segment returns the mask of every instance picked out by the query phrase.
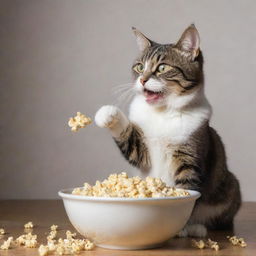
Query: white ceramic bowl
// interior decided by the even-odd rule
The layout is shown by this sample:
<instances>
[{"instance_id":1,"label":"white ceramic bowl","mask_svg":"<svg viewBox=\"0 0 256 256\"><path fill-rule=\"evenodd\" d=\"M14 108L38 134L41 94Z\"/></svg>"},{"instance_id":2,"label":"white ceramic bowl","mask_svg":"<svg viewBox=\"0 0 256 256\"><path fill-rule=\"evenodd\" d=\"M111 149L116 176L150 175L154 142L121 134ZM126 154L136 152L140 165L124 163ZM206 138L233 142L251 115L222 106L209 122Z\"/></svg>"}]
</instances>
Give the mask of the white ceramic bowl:
<instances>
[{"instance_id":1,"label":"white ceramic bowl","mask_svg":"<svg viewBox=\"0 0 256 256\"><path fill-rule=\"evenodd\" d=\"M122 249L127 250L152 248L161 246L165 242L176 234L184 227L190 216L196 199L200 197L200 192L189 190L190 196L161 198L112 198L92 197L76 195L72 195L72 189L66 189L59 192L59 196L62 197L67 214L72 224L80 234L93 240L97 246L113 249Z\"/></svg>"}]
</instances>

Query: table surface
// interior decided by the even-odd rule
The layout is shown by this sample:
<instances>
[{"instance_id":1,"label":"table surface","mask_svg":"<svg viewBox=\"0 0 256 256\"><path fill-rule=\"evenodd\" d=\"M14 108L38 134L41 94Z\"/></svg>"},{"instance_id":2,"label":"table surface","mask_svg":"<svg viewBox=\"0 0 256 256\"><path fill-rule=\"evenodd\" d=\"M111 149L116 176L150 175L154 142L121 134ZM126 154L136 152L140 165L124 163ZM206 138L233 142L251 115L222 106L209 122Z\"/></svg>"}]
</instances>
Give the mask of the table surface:
<instances>
[{"instance_id":1,"label":"table surface","mask_svg":"<svg viewBox=\"0 0 256 256\"><path fill-rule=\"evenodd\" d=\"M245 256L256 255L256 203L250 202L244 203L235 220L235 225L234 234L245 239L248 245L246 248L231 245L225 236L230 235L230 232L224 231L209 232L208 237L218 242L221 248L220 250L216 252L211 249L205 249L201 250L193 247L191 244L191 238L173 238L162 248L148 250L128 251L111 250L99 248L96 248L92 251L87 251L78 255L86 255L90 256L99 255L109 256L107 255L125 256L130 255L134 256L141 255L146 255L150 256L155 255L159 256L163 255L182 256L195 256L199 255L202 256L207 255L238 256L242 255ZM56 224L59 226L60 230L58 234L62 237L64 237L65 231L68 230L75 231L68 219L63 206L62 201L56 200L0 200L0 228L4 227L7 233L3 238L7 240L7 237L12 236L15 238L23 233L23 225L29 221L33 222L35 226L33 230L34 234L37 234L39 243L46 243L46 238L49 228L52 224ZM37 249L27 249L23 247L17 247L19 248L7 250L9 251L0 250L0 256L14 256L25 255L32 256L39 255ZM1 245L4 239L0 239L0 243Z\"/></svg>"}]
</instances>

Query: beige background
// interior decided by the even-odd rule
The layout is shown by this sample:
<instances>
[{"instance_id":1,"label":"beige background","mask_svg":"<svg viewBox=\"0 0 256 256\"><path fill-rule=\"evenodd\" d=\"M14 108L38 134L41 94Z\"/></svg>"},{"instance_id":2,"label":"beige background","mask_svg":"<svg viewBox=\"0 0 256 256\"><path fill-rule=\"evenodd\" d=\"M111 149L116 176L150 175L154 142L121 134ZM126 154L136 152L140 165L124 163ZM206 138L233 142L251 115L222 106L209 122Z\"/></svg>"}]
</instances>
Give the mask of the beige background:
<instances>
[{"instance_id":1,"label":"beige background","mask_svg":"<svg viewBox=\"0 0 256 256\"><path fill-rule=\"evenodd\" d=\"M151 0L123 1L119 0L103 1L96 0L82 1L53 1L26 0L22 1L0 1L0 80L1 85L0 115L1 129L0 198L56 198L58 189L80 185L85 181L92 182L116 171L127 170L131 173L132 169L120 155L108 132L93 125L74 134L69 131L66 120L77 111L81 111L93 117L98 108L104 104L111 104L116 102L112 87L131 81L130 66L138 51L130 26L135 26L155 40L164 43L175 42L181 33L191 22L195 22L200 32L202 41L201 47L205 57L206 92L214 110L212 125L217 128L226 145L230 169L237 175L241 183L244 200L256 200L255 191L256 166L255 141L256 123L255 119L256 101L256 85L255 81L256 65L256 14L256 1L159 1Z\"/></svg>"}]
</instances>

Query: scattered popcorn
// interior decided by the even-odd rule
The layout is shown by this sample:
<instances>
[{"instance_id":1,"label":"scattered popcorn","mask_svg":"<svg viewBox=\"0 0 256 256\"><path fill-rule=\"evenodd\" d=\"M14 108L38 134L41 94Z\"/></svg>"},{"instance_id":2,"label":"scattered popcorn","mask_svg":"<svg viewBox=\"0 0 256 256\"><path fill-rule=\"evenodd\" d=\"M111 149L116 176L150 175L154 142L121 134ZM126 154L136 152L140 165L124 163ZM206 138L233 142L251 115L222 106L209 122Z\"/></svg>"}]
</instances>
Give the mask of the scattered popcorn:
<instances>
[{"instance_id":1,"label":"scattered popcorn","mask_svg":"<svg viewBox=\"0 0 256 256\"><path fill-rule=\"evenodd\" d=\"M34 226L32 222L29 222L25 224L24 227L26 229L33 229Z\"/></svg>"},{"instance_id":2,"label":"scattered popcorn","mask_svg":"<svg viewBox=\"0 0 256 256\"><path fill-rule=\"evenodd\" d=\"M40 256L47 256L49 252L49 250L48 246L42 245L42 243L39 247L38 251Z\"/></svg>"},{"instance_id":3,"label":"scattered popcorn","mask_svg":"<svg viewBox=\"0 0 256 256\"><path fill-rule=\"evenodd\" d=\"M219 246L217 242L210 239L208 239L207 244L208 242L208 246L212 249L216 251L219 251Z\"/></svg>"},{"instance_id":4,"label":"scattered popcorn","mask_svg":"<svg viewBox=\"0 0 256 256\"><path fill-rule=\"evenodd\" d=\"M192 245L195 247L196 247L200 249L204 249L206 246L205 242L202 240L197 241L193 239L192 241Z\"/></svg>"},{"instance_id":5,"label":"scattered popcorn","mask_svg":"<svg viewBox=\"0 0 256 256\"><path fill-rule=\"evenodd\" d=\"M93 121L88 117L87 117L79 112L76 113L78 114L75 117L71 117L69 120L68 124L71 128L71 131L78 131L78 129L83 128L90 124Z\"/></svg>"},{"instance_id":6,"label":"scattered popcorn","mask_svg":"<svg viewBox=\"0 0 256 256\"><path fill-rule=\"evenodd\" d=\"M28 248L36 248L37 246L37 240L36 239L32 239L30 240L26 240L25 243L25 247Z\"/></svg>"},{"instance_id":7,"label":"scattered popcorn","mask_svg":"<svg viewBox=\"0 0 256 256\"><path fill-rule=\"evenodd\" d=\"M0 249L5 250L7 250L11 248L14 243L13 242L13 237L10 237L5 241L4 242L1 246Z\"/></svg>"},{"instance_id":8,"label":"scattered popcorn","mask_svg":"<svg viewBox=\"0 0 256 256\"><path fill-rule=\"evenodd\" d=\"M50 227L51 231L57 231L58 227L58 225L53 225Z\"/></svg>"},{"instance_id":9,"label":"scattered popcorn","mask_svg":"<svg viewBox=\"0 0 256 256\"><path fill-rule=\"evenodd\" d=\"M55 230L51 230L48 236L47 235L47 240L52 240L56 238L57 236L57 231Z\"/></svg>"},{"instance_id":10,"label":"scattered popcorn","mask_svg":"<svg viewBox=\"0 0 256 256\"><path fill-rule=\"evenodd\" d=\"M87 239L84 241L86 241L85 244L84 248L86 249L84 250L92 250L94 247L95 246L94 243Z\"/></svg>"},{"instance_id":11,"label":"scattered popcorn","mask_svg":"<svg viewBox=\"0 0 256 256\"><path fill-rule=\"evenodd\" d=\"M26 238L24 237L27 235L23 235L19 236L16 240L16 243L19 245L24 245L25 243Z\"/></svg>"},{"instance_id":12,"label":"scattered popcorn","mask_svg":"<svg viewBox=\"0 0 256 256\"><path fill-rule=\"evenodd\" d=\"M76 233L72 233L71 231L67 230L66 233L66 237L65 239L59 238L58 241L54 240L48 239L49 235L47 238L48 240L47 245L40 245L39 250L39 252L40 256L44 256L49 254L66 255L72 255L80 253L81 251L88 250L92 250L94 247L94 243L87 239L77 239L73 238L76 237ZM55 230L51 230L52 233Z\"/></svg>"},{"instance_id":13,"label":"scattered popcorn","mask_svg":"<svg viewBox=\"0 0 256 256\"><path fill-rule=\"evenodd\" d=\"M227 236L227 237L229 240L233 245L237 245L241 247L246 247L247 245L247 244L244 240L244 238L239 238L235 236Z\"/></svg>"},{"instance_id":14,"label":"scattered popcorn","mask_svg":"<svg viewBox=\"0 0 256 256\"><path fill-rule=\"evenodd\" d=\"M86 251L94 249L94 243L87 239L75 239L77 233L73 233L67 229L65 239L59 238L58 241L52 239L56 238L57 231L58 225L52 225L51 228L50 235L47 236L47 245L41 244L38 249L39 256L56 255L74 255L78 254L82 251ZM7 250L17 245L26 247L27 248L34 248L38 247L37 236L29 232L30 233L20 235L14 242L13 237L9 237L0 247L1 250Z\"/></svg>"},{"instance_id":15,"label":"scattered popcorn","mask_svg":"<svg viewBox=\"0 0 256 256\"><path fill-rule=\"evenodd\" d=\"M72 240L75 236L76 238L76 233L71 233L71 231L67 230L66 232L66 236L68 240Z\"/></svg>"},{"instance_id":16,"label":"scattered popcorn","mask_svg":"<svg viewBox=\"0 0 256 256\"><path fill-rule=\"evenodd\" d=\"M197 241L193 239L192 241L192 245L197 248L201 249L210 248L216 251L220 251L218 250L220 249L218 244L217 242L210 239L209 238L206 242L202 240Z\"/></svg>"},{"instance_id":17,"label":"scattered popcorn","mask_svg":"<svg viewBox=\"0 0 256 256\"><path fill-rule=\"evenodd\" d=\"M23 245L27 248L36 248L38 243L37 242L37 235L33 235L32 233L27 233L29 234L24 234L20 236L16 239L16 243L19 245Z\"/></svg>"},{"instance_id":18,"label":"scattered popcorn","mask_svg":"<svg viewBox=\"0 0 256 256\"><path fill-rule=\"evenodd\" d=\"M186 196L190 194L185 190L180 189L176 189L173 187L166 186L168 185L159 178L148 177L147 176L145 180L137 176L129 178L125 172L118 174L112 174L106 179L102 182L96 181L94 187L87 183L84 183L84 188L75 188L71 193L75 195L80 195L100 197L116 197L139 198L174 197L177 196Z\"/></svg>"},{"instance_id":19,"label":"scattered popcorn","mask_svg":"<svg viewBox=\"0 0 256 256\"><path fill-rule=\"evenodd\" d=\"M56 248L55 240L48 240L47 245L50 252L54 251Z\"/></svg>"},{"instance_id":20,"label":"scattered popcorn","mask_svg":"<svg viewBox=\"0 0 256 256\"><path fill-rule=\"evenodd\" d=\"M5 231L2 227L0 230L0 235L4 235L5 233Z\"/></svg>"}]
</instances>

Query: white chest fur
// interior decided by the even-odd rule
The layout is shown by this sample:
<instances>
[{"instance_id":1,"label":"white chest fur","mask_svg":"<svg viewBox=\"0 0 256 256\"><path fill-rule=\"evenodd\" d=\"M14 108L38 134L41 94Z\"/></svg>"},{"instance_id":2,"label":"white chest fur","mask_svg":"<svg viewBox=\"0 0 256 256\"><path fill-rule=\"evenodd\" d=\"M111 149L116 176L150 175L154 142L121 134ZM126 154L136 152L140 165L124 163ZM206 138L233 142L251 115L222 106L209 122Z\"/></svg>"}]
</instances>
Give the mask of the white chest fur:
<instances>
[{"instance_id":1,"label":"white chest fur","mask_svg":"<svg viewBox=\"0 0 256 256\"><path fill-rule=\"evenodd\" d=\"M145 101L144 97L140 95L136 96L131 104L129 117L131 121L137 124L143 131L150 155L151 163L151 169L148 175L161 178L169 185L173 185L172 175L172 165L171 160L172 153L171 148L166 146L172 144L181 144L187 141L192 133L198 129L202 124L204 122L210 118L211 110L209 105L206 100L196 107L184 111L173 109L166 111L158 111L148 104Z\"/></svg>"}]
</instances>

